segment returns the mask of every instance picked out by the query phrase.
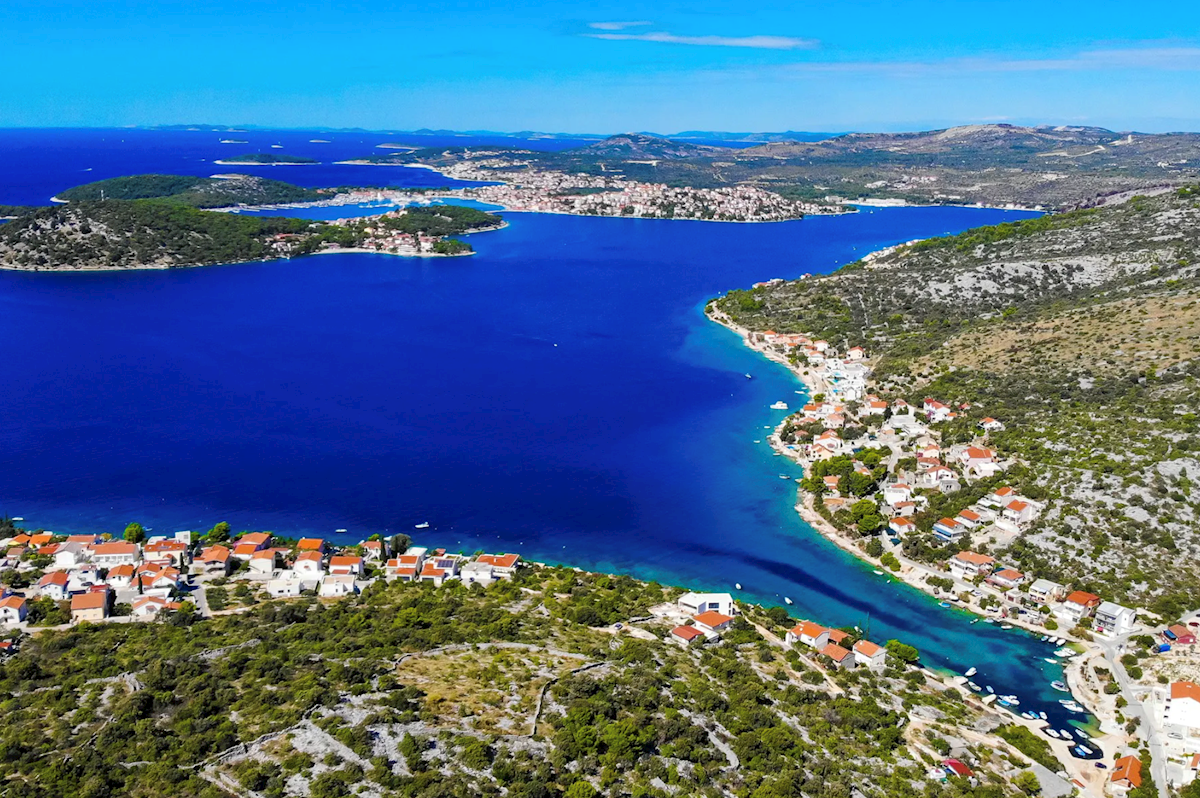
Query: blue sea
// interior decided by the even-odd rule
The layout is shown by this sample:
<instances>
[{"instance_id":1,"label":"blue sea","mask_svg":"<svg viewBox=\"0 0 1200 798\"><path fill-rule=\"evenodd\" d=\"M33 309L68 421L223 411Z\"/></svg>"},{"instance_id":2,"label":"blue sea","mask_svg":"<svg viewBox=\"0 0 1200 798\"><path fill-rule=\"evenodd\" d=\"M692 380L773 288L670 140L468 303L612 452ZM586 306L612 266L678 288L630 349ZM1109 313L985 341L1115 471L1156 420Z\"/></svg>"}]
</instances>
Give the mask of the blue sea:
<instances>
[{"instance_id":1,"label":"blue sea","mask_svg":"<svg viewBox=\"0 0 1200 798\"><path fill-rule=\"evenodd\" d=\"M977 680L1066 722L1049 684L1062 670L1042 661L1052 648L1019 631L1003 632L879 575L817 536L794 512L798 471L761 441L784 414L768 405L803 403L802 385L702 315L707 298L765 279L828 271L885 245L1028 216L1024 213L958 208L904 208L769 224L728 224L507 213L508 228L472 236L474 257L438 260L347 254L166 272L63 274L0 272L1 418L0 511L56 531L118 532L134 519L159 532L207 528L224 519L237 528L357 540L376 532L414 534L420 543L470 552L481 548L705 589L730 590L741 582L744 598L780 605L790 596L792 614L837 626L860 625L877 641L898 638L918 647L927 665L959 671L978 666ZM79 181L146 171L205 173L227 133L140 131L0 131L0 203L38 202ZM311 175L333 186L373 179L370 168L323 166L270 173L286 180ZM335 136L294 132L245 134L290 143L286 151L307 154L306 139ZM403 186L441 181L428 170L378 169ZM361 155L381 139L362 133L354 142L338 140L338 157Z\"/></svg>"}]
</instances>

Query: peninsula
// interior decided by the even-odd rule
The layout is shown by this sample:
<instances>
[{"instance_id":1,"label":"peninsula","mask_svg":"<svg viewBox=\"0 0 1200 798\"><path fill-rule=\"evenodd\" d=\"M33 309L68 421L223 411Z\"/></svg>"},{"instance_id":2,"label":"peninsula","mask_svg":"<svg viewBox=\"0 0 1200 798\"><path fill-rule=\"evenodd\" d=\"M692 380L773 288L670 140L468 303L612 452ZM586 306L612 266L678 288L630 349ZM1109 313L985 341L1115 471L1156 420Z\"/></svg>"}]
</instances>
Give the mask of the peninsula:
<instances>
[{"instance_id":1,"label":"peninsula","mask_svg":"<svg viewBox=\"0 0 1200 798\"><path fill-rule=\"evenodd\" d=\"M1120 198L1104 206L991 227L886 249L829 275L769 281L710 302L708 315L743 335L747 344L789 367L809 386L809 402L778 424L771 443L805 467L797 508L812 525L851 552L952 603L1002 622L1079 642L1083 654L1068 667L1068 683L1102 721L1101 729L1156 747L1165 738L1161 722L1142 712L1169 674L1197 673L1191 648L1172 646L1200 603L1195 479L1200 473L1196 432L1200 337L1195 330L1200 283L1197 261L1200 189L1191 186ZM1171 752L1154 759L1155 779L1163 783Z\"/></svg>"},{"instance_id":2,"label":"peninsula","mask_svg":"<svg viewBox=\"0 0 1200 798\"><path fill-rule=\"evenodd\" d=\"M877 798L1005 798L1071 789L1049 748L978 698L919 666L920 653L898 640L873 642L854 629L839 630L789 619L786 612L631 579L524 562L517 554L462 554L412 545L407 535L373 536L353 546L253 532L236 535L222 522L205 533L151 538L134 522L121 534L58 535L24 530L0 523L0 547L22 561L2 576L11 592L0 606L0 620L11 632L0 652L0 687L10 698L0 743L21 754L0 761L5 779L74 796L101 782L109 794L154 793L165 781L177 796L257 795L561 795L592 798L612 783L640 795L665 795L668 781L682 795L826 796L831 782Z\"/></svg>"},{"instance_id":3,"label":"peninsula","mask_svg":"<svg viewBox=\"0 0 1200 798\"><path fill-rule=\"evenodd\" d=\"M321 163L318 160L306 157L272 153L256 153L223 158L213 162L222 165L309 165Z\"/></svg>"}]
</instances>

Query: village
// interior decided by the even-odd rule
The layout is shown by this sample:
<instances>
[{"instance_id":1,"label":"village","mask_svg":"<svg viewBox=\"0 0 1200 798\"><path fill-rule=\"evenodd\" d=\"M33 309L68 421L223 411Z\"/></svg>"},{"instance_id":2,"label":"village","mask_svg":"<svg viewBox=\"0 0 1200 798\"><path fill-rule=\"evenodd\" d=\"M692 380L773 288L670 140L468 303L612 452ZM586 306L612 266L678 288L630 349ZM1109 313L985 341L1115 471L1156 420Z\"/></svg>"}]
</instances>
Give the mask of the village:
<instances>
[{"instance_id":1,"label":"village","mask_svg":"<svg viewBox=\"0 0 1200 798\"><path fill-rule=\"evenodd\" d=\"M1113 762L1104 789L1117 795L1142 784L1139 746L1151 752L1155 783L1178 788L1194 780L1200 767L1200 659L1195 647L1200 611L1179 619L1159 619L1141 608L1124 606L1087 591L1018 570L1001 553L1030 529L1046 508L1045 499L1020 494L1003 476L1015 463L989 447L989 435L1005 430L1005 422L966 404L953 406L934 397L884 399L872 392L870 360L862 346L838 352L827 342L799 334L747 331L711 308L710 316L741 334L748 346L791 369L807 386L808 401L796 412L782 400L771 407L789 412L768 440L777 455L795 460L806 474L798 489L797 511L818 531L847 551L877 566L877 576L902 580L937 597L943 607L968 609L986 623L1026 629L1054 645L1064 667L1064 691L1098 719L1107 738L1096 741ZM944 445L941 432L954 424L960 431L965 421L974 431L972 439ZM958 676L955 683L1003 706L1006 699L988 694L967 676ZM1013 705L1010 711L1052 738L1059 734ZM811 645L821 640L798 629L797 639ZM954 508L952 512L930 513L931 505Z\"/></svg>"}]
</instances>

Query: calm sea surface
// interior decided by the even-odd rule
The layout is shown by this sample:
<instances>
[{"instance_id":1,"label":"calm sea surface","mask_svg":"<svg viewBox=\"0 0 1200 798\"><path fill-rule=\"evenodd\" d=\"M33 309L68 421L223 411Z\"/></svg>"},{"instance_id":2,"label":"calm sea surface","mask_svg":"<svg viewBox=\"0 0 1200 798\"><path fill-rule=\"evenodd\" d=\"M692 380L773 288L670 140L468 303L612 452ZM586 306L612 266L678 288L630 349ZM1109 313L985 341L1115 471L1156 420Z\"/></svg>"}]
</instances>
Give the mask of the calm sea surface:
<instances>
[{"instance_id":1,"label":"calm sea surface","mask_svg":"<svg viewBox=\"0 0 1200 798\"><path fill-rule=\"evenodd\" d=\"M477 256L427 261L370 255L336 255L168 272L81 274L0 273L0 390L1 510L48 529L119 532L132 519L161 532L205 528L226 519L236 528L360 538L373 533L410 532L428 520L418 542L468 551L483 548L702 588L729 590L740 581L745 597L776 605L792 598L792 613L834 625L861 625L878 641L896 637L918 646L926 663L960 671L977 665L979 681L1066 722L1048 682L1062 671L1042 661L1051 648L1018 631L1003 632L881 577L818 537L794 512L796 470L760 442L782 415L770 403L801 404L800 385L701 314L705 299L755 281L830 270L884 245L1027 216L995 210L928 208L883 210L762 225L608 219L510 213L508 229L471 237ZM64 187L99 177L150 171L206 174L232 134L131 131L0 131L0 203L42 202ZM395 185L448 184L426 170L322 166L264 171L309 185L394 181ZM260 132L236 137L287 142L286 153L337 147L337 158L360 156L385 137ZM336 139L336 145L307 144L308 138Z\"/></svg>"}]
</instances>

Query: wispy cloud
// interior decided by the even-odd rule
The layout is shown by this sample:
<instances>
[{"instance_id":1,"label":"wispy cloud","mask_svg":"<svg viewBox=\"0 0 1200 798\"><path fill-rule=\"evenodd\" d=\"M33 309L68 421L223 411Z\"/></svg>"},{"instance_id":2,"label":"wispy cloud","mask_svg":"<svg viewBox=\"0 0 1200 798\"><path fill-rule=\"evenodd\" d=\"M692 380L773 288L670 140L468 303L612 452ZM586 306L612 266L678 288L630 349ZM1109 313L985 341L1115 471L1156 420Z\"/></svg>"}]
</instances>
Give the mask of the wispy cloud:
<instances>
[{"instance_id":1,"label":"wispy cloud","mask_svg":"<svg viewBox=\"0 0 1200 798\"><path fill-rule=\"evenodd\" d=\"M1088 50L1065 56L1044 58L979 57L924 61L816 61L788 65L785 70L801 72L856 72L903 76L945 73L1052 72L1117 70L1139 69L1169 71L1200 71L1200 47L1178 46L1154 46Z\"/></svg>"},{"instance_id":2,"label":"wispy cloud","mask_svg":"<svg viewBox=\"0 0 1200 798\"><path fill-rule=\"evenodd\" d=\"M617 22L596 22L588 23L589 27L594 29L608 31L619 31L634 27L646 26L653 23L646 21Z\"/></svg>"},{"instance_id":3,"label":"wispy cloud","mask_svg":"<svg viewBox=\"0 0 1200 798\"><path fill-rule=\"evenodd\" d=\"M622 41L636 41L701 46L784 50L812 49L818 44L815 40L773 35L759 35L740 37L733 37L709 35L701 36L685 36L662 32L648 32L646 33L600 33L583 35L598 39Z\"/></svg>"}]
</instances>

